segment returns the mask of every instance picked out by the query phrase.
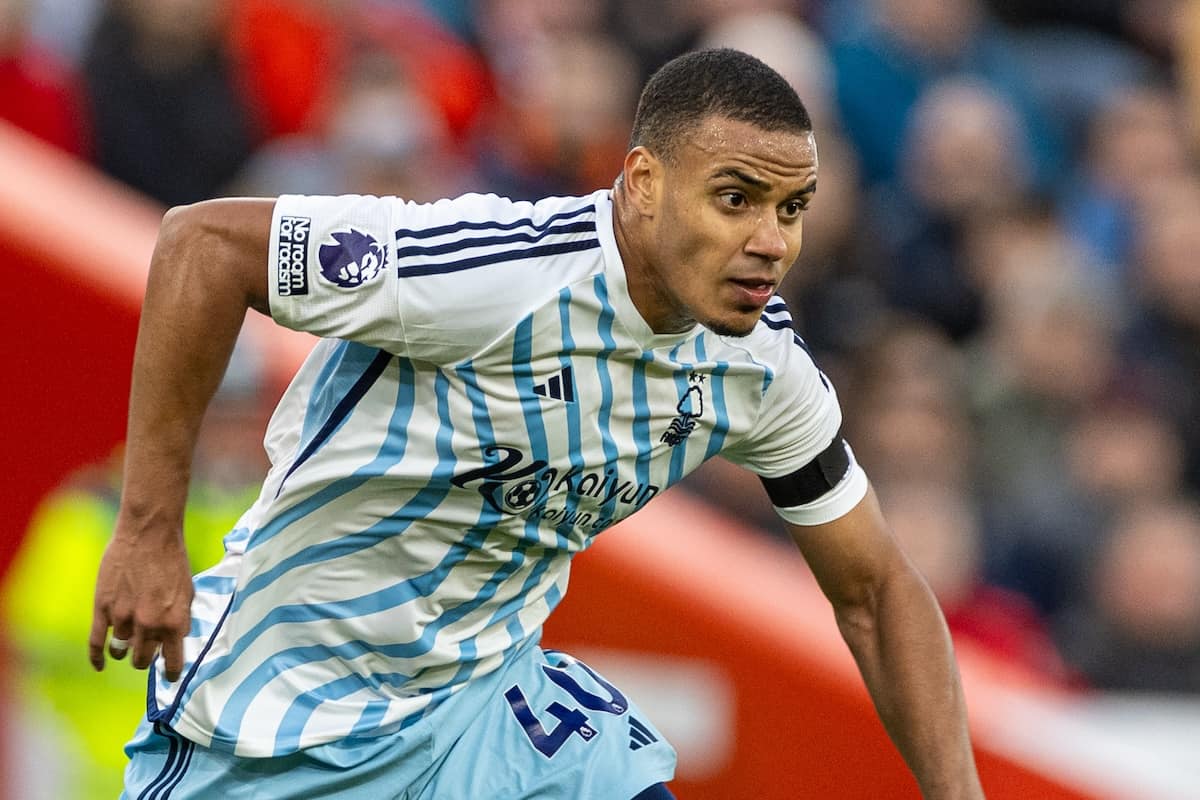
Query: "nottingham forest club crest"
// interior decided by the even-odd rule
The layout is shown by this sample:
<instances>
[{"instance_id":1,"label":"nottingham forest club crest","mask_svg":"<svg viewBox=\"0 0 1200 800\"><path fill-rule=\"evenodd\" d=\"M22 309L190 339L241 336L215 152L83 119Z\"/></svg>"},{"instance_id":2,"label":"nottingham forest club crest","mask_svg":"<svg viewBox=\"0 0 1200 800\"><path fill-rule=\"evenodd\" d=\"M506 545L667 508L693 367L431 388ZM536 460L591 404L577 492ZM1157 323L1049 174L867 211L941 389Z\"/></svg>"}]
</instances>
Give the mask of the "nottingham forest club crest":
<instances>
[{"instance_id":1,"label":"nottingham forest club crest","mask_svg":"<svg viewBox=\"0 0 1200 800\"><path fill-rule=\"evenodd\" d=\"M667 431L660 437L661 441L673 447L684 441L697 426L696 420L702 416L704 411L704 403L703 384L706 376L692 371L689 376L689 386L680 399L677 405L677 415L670 424Z\"/></svg>"}]
</instances>

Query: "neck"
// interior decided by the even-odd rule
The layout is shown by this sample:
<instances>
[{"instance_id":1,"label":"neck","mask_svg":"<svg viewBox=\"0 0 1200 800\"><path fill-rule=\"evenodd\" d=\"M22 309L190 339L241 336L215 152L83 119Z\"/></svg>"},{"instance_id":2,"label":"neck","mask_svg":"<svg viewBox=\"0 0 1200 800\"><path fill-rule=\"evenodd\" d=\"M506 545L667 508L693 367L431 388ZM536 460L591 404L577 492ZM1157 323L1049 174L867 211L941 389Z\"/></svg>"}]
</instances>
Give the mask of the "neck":
<instances>
[{"instance_id":1,"label":"neck","mask_svg":"<svg viewBox=\"0 0 1200 800\"><path fill-rule=\"evenodd\" d=\"M645 255L654 251L647 245L652 235L646 217L638 211L628 197L623 181L619 180L613 189L613 209L614 235L625 273L629 296L639 314L655 334L681 333L691 329L696 321L674 311L674 305L661 288L657 279L655 266Z\"/></svg>"}]
</instances>

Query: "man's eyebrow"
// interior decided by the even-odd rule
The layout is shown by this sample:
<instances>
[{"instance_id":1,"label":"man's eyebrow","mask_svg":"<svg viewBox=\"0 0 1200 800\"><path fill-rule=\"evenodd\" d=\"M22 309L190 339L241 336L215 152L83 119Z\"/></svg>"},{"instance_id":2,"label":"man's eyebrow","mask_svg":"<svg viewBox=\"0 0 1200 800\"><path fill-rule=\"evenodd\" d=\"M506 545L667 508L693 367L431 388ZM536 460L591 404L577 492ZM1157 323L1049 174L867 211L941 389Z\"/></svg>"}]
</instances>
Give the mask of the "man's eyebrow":
<instances>
[{"instance_id":1,"label":"man's eyebrow","mask_svg":"<svg viewBox=\"0 0 1200 800\"><path fill-rule=\"evenodd\" d=\"M762 191L769 191L773 187L770 182L746 173L734 167L729 167L717 171L713 174L712 179L727 178L732 178ZM818 186L815 178L792 196L799 197L813 194Z\"/></svg>"},{"instance_id":2,"label":"man's eyebrow","mask_svg":"<svg viewBox=\"0 0 1200 800\"><path fill-rule=\"evenodd\" d=\"M734 179L763 191L769 190L772 186L769 182L746 173L734 167L730 167L718 171L713 174L712 179L726 177Z\"/></svg>"}]
</instances>

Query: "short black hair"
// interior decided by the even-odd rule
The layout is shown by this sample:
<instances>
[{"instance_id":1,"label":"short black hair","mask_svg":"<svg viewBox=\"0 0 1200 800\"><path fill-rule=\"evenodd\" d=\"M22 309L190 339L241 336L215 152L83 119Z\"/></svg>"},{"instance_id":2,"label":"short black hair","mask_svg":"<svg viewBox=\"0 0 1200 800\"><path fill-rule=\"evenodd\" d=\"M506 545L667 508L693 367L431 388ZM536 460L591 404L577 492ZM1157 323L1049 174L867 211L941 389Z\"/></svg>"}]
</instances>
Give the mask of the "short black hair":
<instances>
[{"instance_id":1,"label":"short black hair","mask_svg":"<svg viewBox=\"0 0 1200 800\"><path fill-rule=\"evenodd\" d=\"M671 159L678 143L708 116L719 116L750 123L769 131L787 130L803 133L812 132L812 123L806 108L793 88L780 74L755 57L735 49L719 48L688 52L668 62L652 75L641 93L630 139L630 148L644 146L661 158Z\"/></svg>"}]
</instances>

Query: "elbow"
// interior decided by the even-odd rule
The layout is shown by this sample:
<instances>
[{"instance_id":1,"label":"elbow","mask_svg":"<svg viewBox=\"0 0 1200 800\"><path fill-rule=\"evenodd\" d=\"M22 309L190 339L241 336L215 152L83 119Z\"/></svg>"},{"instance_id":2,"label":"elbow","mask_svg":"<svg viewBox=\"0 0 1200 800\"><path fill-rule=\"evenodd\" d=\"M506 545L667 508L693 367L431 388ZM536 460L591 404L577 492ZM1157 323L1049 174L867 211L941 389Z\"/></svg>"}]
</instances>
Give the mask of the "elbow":
<instances>
[{"instance_id":1,"label":"elbow","mask_svg":"<svg viewBox=\"0 0 1200 800\"><path fill-rule=\"evenodd\" d=\"M864 583L832 600L837 625L844 639L851 644L866 639L873 639L879 626L882 587L872 584Z\"/></svg>"},{"instance_id":2,"label":"elbow","mask_svg":"<svg viewBox=\"0 0 1200 800\"><path fill-rule=\"evenodd\" d=\"M268 244L273 203L246 199L215 199L170 208L162 218L151 266L151 280L157 272L163 281L178 282L185 273L188 279L218 291L223 287L239 295L245 306L263 311L267 305L267 278Z\"/></svg>"},{"instance_id":3,"label":"elbow","mask_svg":"<svg viewBox=\"0 0 1200 800\"><path fill-rule=\"evenodd\" d=\"M831 598L839 628L847 640L875 637L888 610L888 603L906 605L918 596L933 604L932 596L924 580L903 555L898 554L897 558L890 561L886 569L876 574L863 575L843 588L836 597Z\"/></svg>"},{"instance_id":4,"label":"elbow","mask_svg":"<svg viewBox=\"0 0 1200 800\"><path fill-rule=\"evenodd\" d=\"M190 204L173 206L166 211L160 224L158 239L160 243L192 242L202 235L218 233L217 216L217 200L206 200Z\"/></svg>"},{"instance_id":5,"label":"elbow","mask_svg":"<svg viewBox=\"0 0 1200 800\"><path fill-rule=\"evenodd\" d=\"M196 247L206 233L211 232L211 226L206 220L205 203L211 201L204 201L199 203L170 207L163 216L158 232L155 256L157 262L174 261L174 255L183 250Z\"/></svg>"}]
</instances>

